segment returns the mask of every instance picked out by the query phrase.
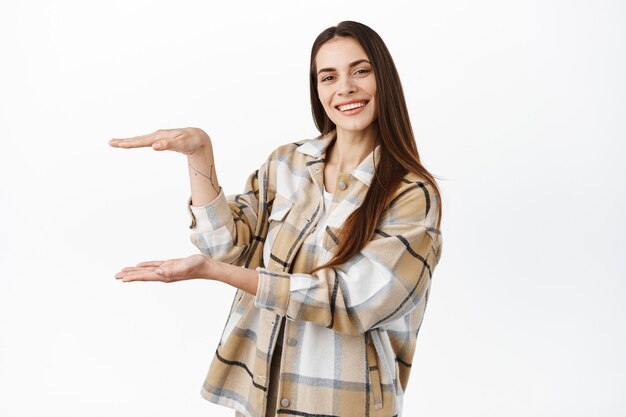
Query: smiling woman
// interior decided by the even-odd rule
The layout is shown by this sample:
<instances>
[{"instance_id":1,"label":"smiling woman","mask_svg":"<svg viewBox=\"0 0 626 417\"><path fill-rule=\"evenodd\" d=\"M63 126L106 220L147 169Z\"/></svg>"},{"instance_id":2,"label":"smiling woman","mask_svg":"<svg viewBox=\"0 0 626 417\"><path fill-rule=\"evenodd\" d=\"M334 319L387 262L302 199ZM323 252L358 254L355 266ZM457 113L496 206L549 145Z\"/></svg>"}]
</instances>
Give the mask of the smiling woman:
<instances>
[{"instance_id":1,"label":"smiling woman","mask_svg":"<svg viewBox=\"0 0 626 417\"><path fill-rule=\"evenodd\" d=\"M441 202L436 181L420 162L398 74L385 44L375 31L359 22L346 21L322 31L311 47L310 83L313 117L320 136L283 145L272 151L264 164L249 175L243 193L226 196L218 182L210 136L198 128L168 129L133 138L110 140L111 146L122 148L151 147L156 150L174 150L187 156L192 193L187 205L191 215L191 241L203 252L181 259L144 262L115 274L122 281L155 281L172 282L195 278L221 281L238 289L213 360L201 390L204 399L236 410L237 415L252 417L284 415L361 417L366 416L400 416L417 338L427 303L432 275L441 255Z\"/></svg>"},{"instance_id":2,"label":"smiling woman","mask_svg":"<svg viewBox=\"0 0 626 417\"><path fill-rule=\"evenodd\" d=\"M317 73L317 87L319 99L326 113L336 126L337 131L353 132L360 131L374 142L377 132L377 125L373 122L377 119L376 102L376 80L369 61L365 52L358 41L351 37L339 37L329 41L322 45L317 54L316 65L321 68Z\"/></svg>"}]
</instances>

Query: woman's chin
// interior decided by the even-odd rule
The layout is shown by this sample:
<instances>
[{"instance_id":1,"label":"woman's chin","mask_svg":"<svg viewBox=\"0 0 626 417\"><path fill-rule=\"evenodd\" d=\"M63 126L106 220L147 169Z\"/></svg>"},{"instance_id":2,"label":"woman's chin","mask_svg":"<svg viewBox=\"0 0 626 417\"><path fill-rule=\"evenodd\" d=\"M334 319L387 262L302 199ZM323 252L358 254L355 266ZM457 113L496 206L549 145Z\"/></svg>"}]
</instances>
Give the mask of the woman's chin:
<instances>
[{"instance_id":1,"label":"woman's chin","mask_svg":"<svg viewBox=\"0 0 626 417\"><path fill-rule=\"evenodd\" d=\"M346 133L353 134L365 133L365 132L374 128L374 123L360 123L355 121L354 123L342 123L336 124L337 132L341 131Z\"/></svg>"}]
</instances>

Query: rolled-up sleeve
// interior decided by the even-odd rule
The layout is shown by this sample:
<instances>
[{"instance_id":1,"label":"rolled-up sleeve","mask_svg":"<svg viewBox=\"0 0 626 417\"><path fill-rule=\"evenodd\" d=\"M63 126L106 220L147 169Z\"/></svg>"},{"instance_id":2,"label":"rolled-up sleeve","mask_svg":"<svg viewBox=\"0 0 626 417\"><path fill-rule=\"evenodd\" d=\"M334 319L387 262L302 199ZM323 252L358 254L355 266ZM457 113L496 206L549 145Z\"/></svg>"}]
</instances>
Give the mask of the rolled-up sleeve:
<instances>
[{"instance_id":1,"label":"rolled-up sleeve","mask_svg":"<svg viewBox=\"0 0 626 417\"><path fill-rule=\"evenodd\" d=\"M259 172L263 172L265 164L259 169L255 171L248 176L243 193L226 196L222 188L214 200L202 206L193 206L190 197L188 201L188 207L191 218L190 232L190 240L202 253L212 259L232 264L236 264L250 248L257 225L258 215L261 206L258 199Z\"/></svg>"},{"instance_id":2,"label":"rolled-up sleeve","mask_svg":"<svg viewBox=\"0 0 626 417\"><path fill-rule=\"evenodd\" d=\"M204 233L213 231L219 229L220 227L233 221L228 201L221 186L220 191L217 197L212 201L205 205L196 207L192 205L192 200L190 196L188 203L191 219L190 229L197 233L204 232Z\"/></svg>"}]
</instances>

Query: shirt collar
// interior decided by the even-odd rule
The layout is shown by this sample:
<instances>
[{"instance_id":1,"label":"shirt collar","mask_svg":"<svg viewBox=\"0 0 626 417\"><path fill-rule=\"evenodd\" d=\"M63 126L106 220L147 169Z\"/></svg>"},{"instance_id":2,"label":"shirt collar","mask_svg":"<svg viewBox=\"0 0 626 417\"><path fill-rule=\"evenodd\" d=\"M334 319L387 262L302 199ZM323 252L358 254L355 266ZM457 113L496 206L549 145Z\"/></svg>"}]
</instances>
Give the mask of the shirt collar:
<instances>
[{"instance_id":1,"label":"shirt collar","mask_svg":"<svg viewBox=\"0 0 626 417\"><path fill-rule=\"evenodd\" d=\"M381 145L377 145L364 159L351 173L354 177L358 179L362 182L369 187L374 176L375 172L375 163L377 164L380 157Z\"/></svg>"},{"instance_id":2,"label":"shirt collar","mask_svg":"<svg viewBox=\"0 0 626 417\"><path fill-rule=\"evenodd\" d=\"M379 144L364 158L358 166L351 171L351 175L353 176L368 186L370 185L375 173L375 166L378 162L380 157L381 145ZM302 153L321 160L325 155L327 148L335 138L335 130L326 135L313 139L307 141L298 147L296 150Z\"/></svg>"},{"instance_id":3,"label":"shirt collar","mask_svg":"<svg viewBox=\"0 0 626 417\"><path fill-rule=\"evenodd\" d=\"M322 158L325 154L326 149L335 138L335 131L332 131L326 135L313 139L307 140L295 150L300 152L313 157L317 159Z\"/></svg>"}]
</instances>

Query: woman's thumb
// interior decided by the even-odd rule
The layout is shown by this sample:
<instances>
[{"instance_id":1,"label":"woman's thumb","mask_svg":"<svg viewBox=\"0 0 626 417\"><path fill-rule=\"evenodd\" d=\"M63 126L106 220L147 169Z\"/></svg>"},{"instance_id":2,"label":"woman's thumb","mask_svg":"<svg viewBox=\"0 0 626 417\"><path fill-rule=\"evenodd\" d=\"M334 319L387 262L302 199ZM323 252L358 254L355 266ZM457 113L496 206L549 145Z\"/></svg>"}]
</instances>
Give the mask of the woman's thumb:
<instances>
[{"instance_id":1,"label":"woman's thumb","mask_svg":"<svg viewBox=\"0 0 626 417\"><path fill-rule=\"evenodd\" d=\"M166 150L167 148L167 141L163 140L164 141L159 141L155 142L152 144L152 148L155 150Z\"/></svg>"}]
</instances>

